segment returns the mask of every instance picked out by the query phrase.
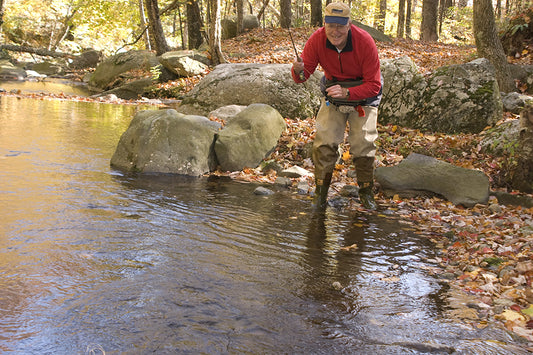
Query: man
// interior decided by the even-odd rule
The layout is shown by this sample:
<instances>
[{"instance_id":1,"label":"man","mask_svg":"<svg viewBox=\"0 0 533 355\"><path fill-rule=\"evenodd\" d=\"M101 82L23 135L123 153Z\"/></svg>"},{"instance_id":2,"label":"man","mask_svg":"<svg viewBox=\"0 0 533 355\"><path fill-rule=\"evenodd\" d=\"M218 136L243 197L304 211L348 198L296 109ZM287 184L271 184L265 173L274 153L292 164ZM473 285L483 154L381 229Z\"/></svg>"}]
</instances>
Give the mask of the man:
<instances>
[{"instance_id":1,"label":"man","mask_svg":"<svg viewBox=\"0 0 533 355\"><path fill-rule=\"evenodd\" d=\"M293 80L298 83L304 83L320 64L323 70L322 87L325 96L322 100L321 106L316 118L316 136L313 144L312 157L315 168L315 180L316 188L313 204L316 209L324 209L327 204L327 196L338 155L338 145L343 142L347 122L349 126L348 141L356 172L360 201L365 208L373 210L377 208L373 192L375 148L374 142L377 137L377 112L381 97L382 79L377 48L370 34L350 23L350 8L347 4L335 2L328 5L325 10L324 26L313 33L308 40L300 58L296 58L291 71Z\"/></svg>"}]
</instances>

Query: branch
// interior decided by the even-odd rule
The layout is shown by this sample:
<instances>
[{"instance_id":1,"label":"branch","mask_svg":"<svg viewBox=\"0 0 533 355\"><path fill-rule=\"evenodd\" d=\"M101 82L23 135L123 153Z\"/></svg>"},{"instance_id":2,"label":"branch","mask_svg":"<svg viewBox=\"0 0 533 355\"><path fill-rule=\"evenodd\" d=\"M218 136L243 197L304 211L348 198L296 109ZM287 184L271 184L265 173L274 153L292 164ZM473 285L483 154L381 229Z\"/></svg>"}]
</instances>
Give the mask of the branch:
<instances>
[{"instance_id":1,"label":"branch","mask_svg":"<svg viewBox=\"0 0 533 355\"><path fill-rule=\"evenodd\" d=\"M27 46L22 46L7 44L3 44L5 45L0 45L0 50L5 50L19 52L31 53L36 54L42 56L48 56L58 58L75 58L76 56L68 53L58 52L45 49L41 48L35 48Z\"/></svg>"}]
</instances>

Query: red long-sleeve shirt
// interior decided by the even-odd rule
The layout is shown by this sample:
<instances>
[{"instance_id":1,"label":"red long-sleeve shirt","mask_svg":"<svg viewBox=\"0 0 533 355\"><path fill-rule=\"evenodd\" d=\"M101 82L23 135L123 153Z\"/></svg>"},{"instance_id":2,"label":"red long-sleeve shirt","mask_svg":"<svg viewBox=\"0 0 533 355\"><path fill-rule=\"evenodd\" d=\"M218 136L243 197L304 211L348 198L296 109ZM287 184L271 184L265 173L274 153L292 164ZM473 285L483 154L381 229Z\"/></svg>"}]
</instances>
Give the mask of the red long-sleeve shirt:
<instances>
[{"instance_id":1,"label":"red long-sleeve shirt","mask_svg":"<svg viewBox=\"0 0 533 355\"><path fill-rule=\"evenodd\" d=\"M319 63L322 68L327 79L332 80L343 81L359 79L363 78L363 84L349 89L351 100L362 100L376 96L380 92L381 86L381 82L380 63L377 48L373 39L367 32L352 24L348 36L348 40L346 45L340 53L337 50L327 39L324 26L315 31L308 40L301 55L305 68L304 72L306 80L316 69ZM295 70L291 70L293 79L297 83L303 82L294 71Z\"/></svg>"}]
</instances>

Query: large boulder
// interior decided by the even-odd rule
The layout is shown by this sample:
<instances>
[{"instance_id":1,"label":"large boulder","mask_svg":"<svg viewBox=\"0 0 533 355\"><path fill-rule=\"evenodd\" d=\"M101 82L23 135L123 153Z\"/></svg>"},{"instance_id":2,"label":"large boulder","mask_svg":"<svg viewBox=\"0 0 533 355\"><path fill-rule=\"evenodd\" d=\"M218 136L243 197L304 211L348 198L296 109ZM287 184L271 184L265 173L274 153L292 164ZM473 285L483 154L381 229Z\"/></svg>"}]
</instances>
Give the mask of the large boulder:
<instances>
[{"instance_id":1,"label":"large boulder","mask_svg":"<svg viewBox=\"0 0 533 355\"><path fill-rule=\"evenodd\" d=\"M173 73L181 77L188 77L203 74L209 66L204 63L205 59L202 61L199 54L193 51L184 50L182 51L173 51L162 54L159 58L159 62L166 68Z\"/></svg>"},{"instance_id":2,"label":"large boulder","mask_svg":"<svg viewBox=\"0 0 533 355\"><path fill-rule=\"evenodd\" d=\"M411 154L396 166L390 167L378 167L375 172L375 178L386 194L392 195L397 193L418 194L423 195L427 193L435 194L444 198L457 205L462 205L466 207L471 207L478 203L486 204L489 198L490 190L488 177L481 171L462 168L421 154Z\"/></svg>"},{"instance_id":3,"label":"large boulder","mask_svg":"<svg viewBox=\"0 0 533 355\"><path fill-rule=\"evenodd\" d=\"M423 94L427 84L422 74L420 74L416 65L410 58L405 56L393 59L385 59L381 61L381 71L384 79L382 100L379 109L379 121L385 123L402 123L411 120L413 115L422 99Z\"/></svg>"},{"instance_id":4,"label":"large boulder","mask_svg":"<svg viewBox=\"0 0 533 355\"><path fill-rule=\"evenodd\" d=\"M84 51L74 58L70 64L70 67L74 69L96 68L98 64L103 58L103 52L92 49L89 49Z\"/></svg>"},{"instance_id":5,"label":"large boulder","mask_svg":"<svg viewBox=\"0 0 533 355\"><path fill-rule=\"evenodd\" d=\"M240 112L228 122L224 128L218 135L215 145L215 152L221 170L228 171L234 171L241 170L246 167L253 168L257 167L264 158L268 156L276 146L279 139L286 127L285 121L278 111L270 106L263 104L252 104Z\"/></svg>"},{"instance_id":6,"label":"large boulder","mask_svg":"<svg viewBox=\"0 0 533 355\"><path fill-rule=\"evenodd\" d=\"M417 72L416 67L409 58L403 57L398 59L382 61L384 84L383 99L379 115L380 122L386 124L396 124L425 131L433 131L447 133L480 133L485 127L495 124L502 116L502 104L499 90L492 65L487 59L478 59L465 64L448 66L439 68L425 79Z\"/></svg>"},{"instance_id":7,"label":"large boulder","mask_svg":"<svg viewBox=\"0 0 533 355\"><path fill-rule=\"evenodd\" d=\"M0 80L23 80L27 75L25 70L21 68L15 66L8 60L0 60Z\"/></svg>"},{"instance_id":8,"label":"large boulder","mask_svg":"<svg viewBox=\"0 0 533 355\"><path fill-rule=\"evenodd\" d=\"M90 89L99 92L117 87L116 83L123 81L120 79L127 79L127 72L141 69L149 71L154 68L158 67L160 65L158 60L154 53L146 50L136 50L132 51L121 53L108 58L100 63L96 68L88 83Z\"/></svg>"},{"instance_id":9,"label":"large boulder","mask_svg":"<svg viewBox=\"0 0 533 355\"><path fill-rule=\"evenodd\" d=\"M191 114L206 115L210 112L222 106L233 105L248 105L256 103L261 103L269 105L276 109L284 117L300 117L305 118L313 116L319 106L321 95L319 87L319 81L322 74L316 71L305 84L296 84L291 77L291 64L256 64L240 63L238 64L221 64L217 66L194 87L184 98L181 105L177 110L184 113Z\"/></svg>"},{"instance_id":10,"label":"large boulder","mask_svg":"<svg viewBox=\"0 0 533 355\"><path fill-rule=\"evenodd\" d=\"M199 176L214 169L216 162L213 151L215 136L221 126L205 117L195 116L187 116L179 113L172 109L158 111L154 110L141 111L136 114L129 127L121 137L115 152L111 160L111 166L119 169L133 172L154 173L171 173L195 176Z\"/></svg>"}]
</instances>

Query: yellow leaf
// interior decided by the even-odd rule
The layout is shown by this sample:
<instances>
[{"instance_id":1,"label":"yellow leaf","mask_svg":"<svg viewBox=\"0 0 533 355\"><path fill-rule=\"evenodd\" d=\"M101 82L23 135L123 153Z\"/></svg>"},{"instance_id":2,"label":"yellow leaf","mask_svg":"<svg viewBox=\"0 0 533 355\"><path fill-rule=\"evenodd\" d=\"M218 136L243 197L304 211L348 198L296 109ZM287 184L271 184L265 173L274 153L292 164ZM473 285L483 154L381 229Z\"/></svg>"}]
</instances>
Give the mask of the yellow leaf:
<instances>
[{"instance_id":1,"label":"yellow leaf","mask_svg":"<svg viewBox=\"0 0 533 355\"><path fill-rule=\"evenodd\" d=\"M496 316L496 318L501 320L514 322L517 321L522 322L526 320L524 316L521 314L515 311L508 309Z\"/></svg>"},{"instance_id":2,"label":"yellow leaf","mask_svg":"<svg viewBox=\"0 0 533 355\"><path fill-rule=\"evenodd\" d=\"M350 158L351 157L349 151L345 151L342 155L342 159L345 161L348 161Z\"/></svg>"},{"instance_id":3,"label":"yellow leaf","mask_svg":"<svg viewBox=\"0 0 533 355\"><path fill-rule=\"evenodd\" d=\"M340 248L340 250L346 251L355 250L358 248L357 245L358 244L352 244L352 245L345 247Z\"/></svg>"}]
</instances>

